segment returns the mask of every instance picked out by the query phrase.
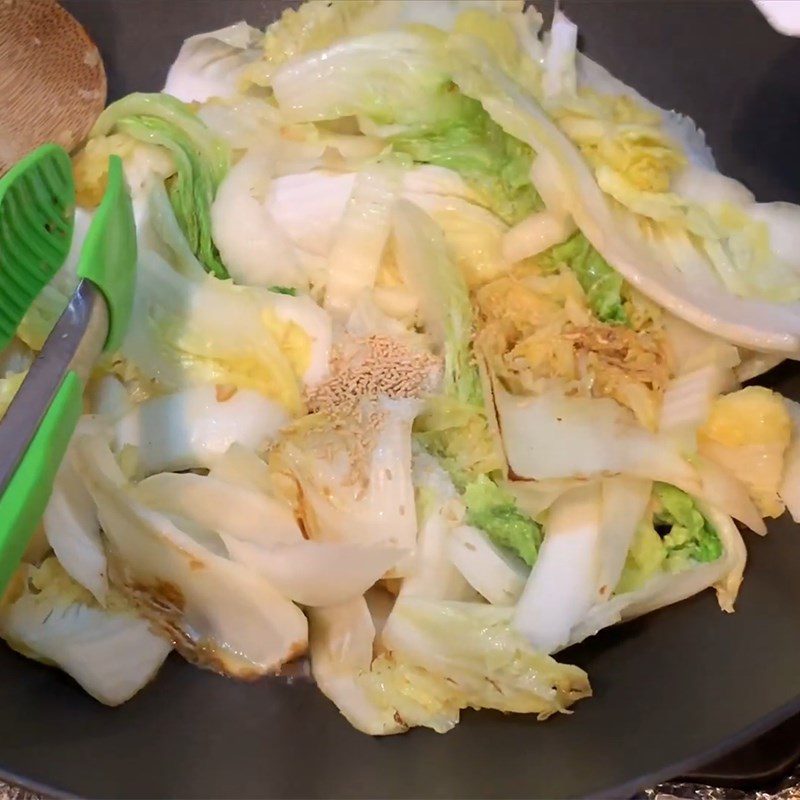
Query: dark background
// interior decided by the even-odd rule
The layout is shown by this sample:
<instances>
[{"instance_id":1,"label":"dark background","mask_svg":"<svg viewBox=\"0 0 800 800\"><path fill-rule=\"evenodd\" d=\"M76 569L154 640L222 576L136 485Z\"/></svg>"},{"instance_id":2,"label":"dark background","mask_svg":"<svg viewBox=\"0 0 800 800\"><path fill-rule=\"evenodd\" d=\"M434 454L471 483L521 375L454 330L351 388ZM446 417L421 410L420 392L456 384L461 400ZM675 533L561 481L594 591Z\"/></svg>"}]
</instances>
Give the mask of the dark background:
<instances>
[{"instance_id":1,"label":"dark background","mask_svg":"<svg viewBox=\"0 0 800 800\"><path fill-rule=\"evenodd\" d=\"M782 518L764 540L747 533L751 561L735 616L722 615L710 593L605 633L563 655L589 670L596 696L577 705L576 712L540 724L530 717L466 712L461 725L444 737L424 730L385 740L371 739L351 729L313 685L267 679L254 684L235 683L198 670L172 657L154 684L121 709L108 710L87 697L67 677L0 648L0 768L9 776L85 797L526 797L623 796L708 760L800 709L800 531ZM777 35L746 0L565 0L561 5L581 27L586 52L658 104L688 113L706 130L722 171L746 182L761 200L800 200L800 42ZM86 25L106 59L112 99L133 90L158 90L183 37L242 19L261 26L287 4L262 0L66 0L63 4ZM800 399L800 379L795 365L783 365L763 382Z\"/></svg>"}]
</instances>

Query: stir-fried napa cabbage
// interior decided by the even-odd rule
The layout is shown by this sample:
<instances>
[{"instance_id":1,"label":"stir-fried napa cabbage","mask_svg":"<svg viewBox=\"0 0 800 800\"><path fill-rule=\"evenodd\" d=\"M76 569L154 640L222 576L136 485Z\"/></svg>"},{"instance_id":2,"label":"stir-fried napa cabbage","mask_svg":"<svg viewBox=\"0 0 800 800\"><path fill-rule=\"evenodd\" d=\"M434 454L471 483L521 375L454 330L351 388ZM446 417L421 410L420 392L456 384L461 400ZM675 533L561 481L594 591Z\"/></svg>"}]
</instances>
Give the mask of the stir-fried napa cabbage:
<instances>
[{"instance_id":1,"label":"stir-fried napa cabbage","mask_svg":"<svg viewBox=\"0 0 800 800\"><path fill-rule=\"evenodd\" d=\"M783 471L784 456L791 439L792 423L783 397L765 387L749 386L739 391L719 397L712 405L708 419L699 431L699 449L702 454L715 461L728 470L744 484L763 516L777 517L784 511L784 504L778 495Z\"/></svg>"},{"instance_id":2,"label":"stir-fried napa cabbage","mask_svg":"<svg viewBox=\"0 0 800 800\"><path fill-rule=\"evenodd\" d=\"M541 202L529 179L533 155L529 147L503 131L488 115L477 101L453 93L452 86L446 84L439 89L440 96L427 100L430 106L441 110L441 117L424 121L419 132L412 130L390 138L393 151L407 155L416 163L431 164L451 169L459 173L474 190L481 201L506 223L514 224L541 206Z\"/></svg>"},{"instance_id":3,"label":"stir-fried napa cabbage","mask_svg":"<svg viewBox=\"0 0 800 800\"><path fill-rule=\"evenodd\" d=\"M548 510L541 550L515 608L515 624L537 648L552 653L579 641L616 622L680 600L714 585L722 610L731 611L741 580L747 553L732 519L703 505L671 485L618 476L570 487L559 495Z\"/></svg>"},{"instance_id":4,"label":"stir-fried napa cabbage","mask_svg":"<svg viewBox=\"0 0 800 800\"><path fill-rule=\"evenodd\" d=\"M464 499L467 509L467 519L473 525L487 532L494 542L514 552L529 566L534 563L541 540L541 530L534 520L520 509L514 497L485 474L467 484L464 493Z\"/></svg>"},{"instance_id":5,"label":"stir-fried napa cabbage","mask_svg":"<svg viewBox=\"0 0 800 800\"><path fill-rule=\"evenodd\" d=\"M657 108L622 83L605 80L601 70L576 52L573 40L571 51L563 56L577 63L577 80L563 81L558 94L544 103L558 125L580 151L594 173L597 184L604 193L633 214L640 229L651 239L662 240L666 254L670 254L671 238L688 246L681 255L674 256L679 270L684 271L683 257L693 260L693 268L708 277L716 277L727 291L742 297L758 297L784 301L797 299L796 260L781 248L783 225L796 226L800 217L789 220L783 211L768 204L757 204L745 187L708 169L708 158L699 142L685 137L686 125ZM554 29L572 25L563 15L556 15Z\"/></svg>"},{"instance_id":6,"label":"stir-fried napa cabbage","mask_svg":"<svg viewBox=\"0 0 800 800\"><path fill-rule=\"evenodd\" d=\"M420 725L444 733L456 725L462 708L493 708L507 712L536 713L541 720L591 694L585 672L576 667L560 664L535 650L510 626L509 609L478 603L402 598L396 602L378 638L380 653L373 657L376 629L365 601L311 612L311 655L313 675L324 692L333 699L350 722L359 729L374 735L394 733Z\"/></svg>"},{"instance_id":7,"label":"stir-fried napa cabbage","mask_svg":"<svg viewBox=\"0 0 800 800\"><path fill-rule=\"evenodd\" d=\"M581 233L577 233L564 242L552 248L542 260L556 268L562 263L567 265L573 272L586 295L587 303L596 317L602 322L622 324L629 324L628 315L624 307L622 293L624 282L622 276L613 269Z\"/></svg>"},{"instance_id":8,"label":"stir-fried napa cabbage","mask_svg":"<svg viewBox=\"0 0 800 800\"><path fill-rule=\"evenodd\" d=\"M159 146L168 152L174 163L174 174L166 181L170 200L181 228L192 250L208 271L220 278L226 278L228 274L211 237L210 208L218 187L228 169L228 151L224 142L217 137L181 102L167 94L132 94L109 106L98 119L92 131L92 137L104 136L115 132L142 142Z\"/></svg>"},{"instance_id":9,"label":"stir-fried napa cabbage","mask_svg":"<svg viewBox=\"0 0 800 800\"><path fill-rule=\"evenodd\" d=\"M73 677L85 690L101 702L113 706L127 701L155 676L172 647L170 640L154 632L146 620L138 616L130 602L116 590L101 604L85 589L70 578L54 556L49 556L39 566L24 564L0 603L0 633L14 649L46 664L58 666Z\"/></svg>"},{"instance_id":10,"label":"stir-fried napa cabbage","mask_svg":"<svg viewBox=\"0 0 800 800\"><path fill-rule=\"evenodd\" d=\"M689 201L670 191L662 199L655 193L644 192L646 201L657 198L657 209L627 206L627 196L614 196L614 186L602 185L602 173L597 176L581 152L548 113L549 103L540 104L535 87L527 88L506 74L475 37L455 36L448 41L455 81L463 93L480 100L485 109L506 131L523 139L538 153L532 172L533 182L548 207L572 216L580 230L614 268L650 298L689 322L745 346L791 352L798 348L798 318L792 257L784 249L787 233L799 224L800 211L732 201L729 192L721 191L709 208ZM595 70L585 68L590 80L597 78ZM615 93L620 93L619 84L614 84ZM622 84L622 94L631 91Z\"/></svg>"},{"instance_id":11,"label":"stir-fried napa cabbage","mask_svg":"<svg viewBox=\"0 0 800 800\"><path fill-rule=\"evenodd\" d=\"M125 476L103 436L87 435L76 439L76 463L97 508L99 521L107 539L107 551L114 574L113 581L144 617L174 642L176 648L188 659L219 672L251 679L274 670L304 651L307 640L307 622L299 609L258 572L231 559L219 532L153 504ZM302 538L298 529L295 538Z\"/></svg>"},{"instance_id":12,"label":"stir-fried napa cabbage","mask_svg":"<svg viewBox=\"0 0 800 800\"><path fill-rule=\"evenodd\" d=\"M558 8L548 31L535 7L513 0L308 0L262 31L242 21L186 40L159 94L131 94L108 107L73 162L78 204L72 248L61 270L37 298L0 361L0 419L76 286L78 254L106 185L109 155L121 157L134 205L139 256L132 322L119 351L102 356L86 388L84 415L61 467L40 528L0 604L0 634L25 655L62 668L104 704L123 703L151 679L171 648L195 664L233 678L256 679L306 655L319 688L357 729L373 735L397 734L419 725L443 733L457 724L464 707L548 716L592 694L586 673L551 656L606 627L713 588L723 611L733 611L747 557L735 520L763 535L766 518L787 510L800 519L800 410L769 389L739 384L800 350L800 209L787 203L759 203L739 182L721 175L693 121L657 107L577 51L578 30Z\"/></svg>"},{"instance_id":13,"label":"stir-fried napa cabbage","mask_svg":"<svg viewBox=\"0 0 800 800\"><path fill-rule=\"evenodd\" d=\"M593 307L591 289L585 290L577 273L563 265L560 259L547 254L546 260L518 267L479 288L474 295L480 323L476 343L495 375L514 393L536 395L557 387L572 396L609 397L631 410L645 428L655 429L659 417L661 402L670 377L671 354L657 311L638 299L617 307L629 324L622 325L602 319ZM573 247L572 240L552 251Z\"/></svg>"},{"instance_id":14,"label":"stir-fried napa cabbage","mask_svg":"<svg viewBox=\"0 0 800 800\"><path fill-rule=\"evenodd\" d=\"M218 30L189 37L183 44L167 76L164 92L186 103L207 101L213 98L224 98L235 96L248 65L259 59L261 32L243 21Z\"/></svg>"},{"instance_id":15,"label":"stir-fried napa cabbage","mask_svg":"<svg viewBox=\"0 0 800 800\"><path fill-rule=\"evenodd\" d=\"M278 106L294 122L335 119L355 115L362 130L384 136L394 151L418 163L437 165L455 170L473 187L481 201L502 219L513 225L542 204L529 177L533 153L528 145L502 130L475 99L463 95L452 83L438 32L418 29L414 32L376 33L338 43L321 53L314 51L286 62L270 79ZM392 102L386 103L385 94L391 90Z\"/></svg>"},{"instance_id":16,"label":"stir-fried napa cabbage","mask_svg":"<svg viewBox=\"0 0 800 800\"><path fill-rule=\"evenodd\" d=\"M99 604L106 605L110 590L108 576L108 562L102 538L102 532L95 504L81 477L76 458L76 449L72 444L58 471L52 492L42 520L47 543L51 548L61 568L78 584L90 592ZM85 417L79 422L78 435L102 433L102 427L89 417Z\"/></svg>"},{"instance_id":17,"label":"stir-fried napa cabbage","mask_svg":"<svg viewBox=\"0 0 800 800\"><path fill-rule=\"evenodd\" d=\"M656 572L665 570L673 573L685 568L692 562L702 563L716 561L722 554L722 544L716 531L698 509L690 496L673 486L657 482L653 489L651 507L638 526L621 576L614 591L619 594L639 588Z\"/></svg>"},{"instance_id":18,"label":"stir-fried napa cabbage","mask_svg":"<svg viewBox=\"0 0 800 800\"><path fill-rule=\"evenodd\" d=\"M401 550L413 549L417 528L413 486L411 478L411 424L418 409L416 400L379 400L363 399L351 413L338 415L322 412L305 417L287 430L270 457L272 470L282 479L287 497L304 523L305 532L312 540L369 543L379 543Z\"/></svg>"},{"instance_id":19,"label":"stir-fried napa cabbage","mask_svg":"<svg viewBox=\"0 0 800 800\"><path fill-rule=\"evenodd\" d=\"M143 252L139 260L137 286L131 327L120 351L125 363L118 369L123 376L134 374L158 383L163 389L176 390L205 382L241 389L253 389L280 403L293 415L302 409L302 384L320 378L325 373L330 337L330 321L308 297L295 297L256 288L242 287L206 275L194 281L181 275L154 252Z\"/></svg>"},{"instance_id":20,"label":"stir-fried napa cabbage","mask_svg":"<svg viewBox=\"0 0 800 800\"><path fill-rule=\"evenodd\" d=\"M419 293L427 329L444 356L442 395L429 399L427 407L416 421L417 439L444 464L456 484L465 494L469 522L485 530L497 544L511 549L529 564L533 563L540 538L539 526L516 506L515 499L495 484L503 466L496 439L487 417L479 371L471 346L473 315L468 293L463 278L449 257L442 235L428 216L410 204L401 202L396 212L395 235L399 263L410 284Z\"/></svg>"}]
</instances>

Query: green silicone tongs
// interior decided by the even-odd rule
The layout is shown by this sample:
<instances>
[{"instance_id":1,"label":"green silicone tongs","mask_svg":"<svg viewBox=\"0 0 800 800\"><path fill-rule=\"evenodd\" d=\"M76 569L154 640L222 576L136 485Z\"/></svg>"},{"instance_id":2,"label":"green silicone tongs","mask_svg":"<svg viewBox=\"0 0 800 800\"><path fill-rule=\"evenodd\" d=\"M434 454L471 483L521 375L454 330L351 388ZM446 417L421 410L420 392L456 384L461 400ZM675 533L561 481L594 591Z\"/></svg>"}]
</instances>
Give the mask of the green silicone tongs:
<instances>
[{"instance_id":1,"label":"green silicone tongs","mask_svg":"<svg viewBox=\"0 0 800 800\"><path fill-rule=\"evenodd\" d=\"M64 312L59 318L0 423L0 597L18 565L47 505L58 469L83 408L83 390L93 366L100 354L118 349L130 318L135 283L136 239L132 205L118 156L110 157L107 187L102 201L93 218L81 251L77 268L79 283ZM70 160L65 151L56 145L44 145L21 161L0 180L0 351L8 344L35 297L63 264L72 240L75 197Z\"/></svg>"}]
</instances>

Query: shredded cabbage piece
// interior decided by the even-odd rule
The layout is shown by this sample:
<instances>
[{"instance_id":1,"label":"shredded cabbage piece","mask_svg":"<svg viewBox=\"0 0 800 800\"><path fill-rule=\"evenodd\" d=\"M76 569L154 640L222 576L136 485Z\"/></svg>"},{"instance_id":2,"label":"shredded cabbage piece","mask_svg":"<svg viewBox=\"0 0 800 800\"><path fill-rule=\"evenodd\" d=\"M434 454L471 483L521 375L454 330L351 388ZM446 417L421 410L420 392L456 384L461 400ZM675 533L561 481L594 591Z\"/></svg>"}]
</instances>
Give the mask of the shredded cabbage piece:
<instances>
[{"instance_id":1,"label":"shredded cabbage piece","mask_svg":"<svg viewBox=\"0 0 800 800\"><path fill-rule=\"evenodd\" d=\"M604 322L592 310L590 296L583 289L575 272L562 266L551 267L535 264L516 267L511 272L479 288L474 295L480 323L476 343L492 370L515 395L539 395L558 386L568 395L600 398L609 397L631 410L645 428L656 429L663 394L670 378L671 358L658 316L647 310L642 315L633 304L626 304L629 310L619 307L627 320L629 312L636 326Z\"/></svg>"}]
</instances>

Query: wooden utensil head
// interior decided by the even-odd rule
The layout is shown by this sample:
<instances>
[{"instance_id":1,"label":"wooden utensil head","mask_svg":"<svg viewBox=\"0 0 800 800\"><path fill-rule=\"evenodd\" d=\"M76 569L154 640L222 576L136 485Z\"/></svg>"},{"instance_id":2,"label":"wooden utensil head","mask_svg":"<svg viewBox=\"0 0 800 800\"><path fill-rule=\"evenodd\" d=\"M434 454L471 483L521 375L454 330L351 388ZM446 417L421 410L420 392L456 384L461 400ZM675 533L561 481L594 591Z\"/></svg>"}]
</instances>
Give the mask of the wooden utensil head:
<instances>
[{"instance_id":1,"label":"wooden utensil head","mask_svg":"<svg viewBox=\"0 0 800 800\"><path fill-rule=\"evenodd\" d=\"M81 25L54 0L0 0L0 175L27 152L48 141L54 141L70 151L82 143L106 102L106 77L99 51Z\"/></svg>"}]
</instances>

